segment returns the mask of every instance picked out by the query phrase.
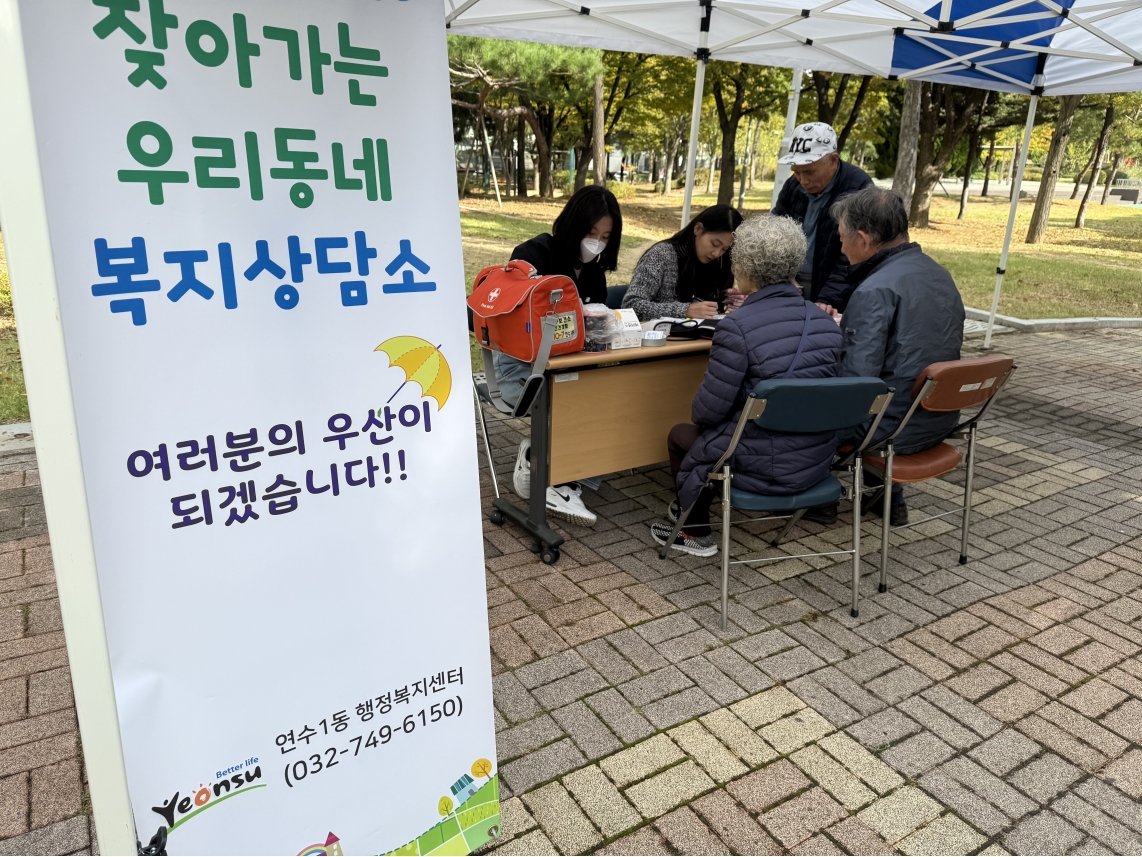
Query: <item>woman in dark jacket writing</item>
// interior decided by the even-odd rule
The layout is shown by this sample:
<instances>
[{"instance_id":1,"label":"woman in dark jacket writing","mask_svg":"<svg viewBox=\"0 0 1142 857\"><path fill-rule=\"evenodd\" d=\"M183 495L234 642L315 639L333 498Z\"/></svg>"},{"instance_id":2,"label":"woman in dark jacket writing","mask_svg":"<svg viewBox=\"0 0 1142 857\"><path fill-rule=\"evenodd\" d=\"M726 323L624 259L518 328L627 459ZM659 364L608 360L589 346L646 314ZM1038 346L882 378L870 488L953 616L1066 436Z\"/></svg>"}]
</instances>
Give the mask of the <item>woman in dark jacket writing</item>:
<instances>
[{"instance_id":1,"label":"woman in dark jacket writing","mask_svg":"<svg viewBox=\"0 0 1142 857\"><path fill-rule=\"evenodd\" d=\"M842 337L836 323L826 312L806 301L793 280L804 258L807 244L799 226L787 217L762 216L750 219L737 229L733 248L733 272L738 289L747 296L740 309L719 322L712 345L708 370L692 405L692 423L674 426L667 441L678 496L667 512L676 521L680 509L694 506L673 548L697 556L715 556L718 544L710 531L710 506L716 493L706 486L707 472L726 450L746 399L760 381L777 378L824 378L836 376ZM751 423L747 426L732 459L735 487L748 492L787 496L806 490L826 478L837 446L835 434L795 435L765 431ZM651 525L653 538L664 545L673 527L658 523ZM797 356L804 330L805 342Z\"/></svg>"}]
</instances>

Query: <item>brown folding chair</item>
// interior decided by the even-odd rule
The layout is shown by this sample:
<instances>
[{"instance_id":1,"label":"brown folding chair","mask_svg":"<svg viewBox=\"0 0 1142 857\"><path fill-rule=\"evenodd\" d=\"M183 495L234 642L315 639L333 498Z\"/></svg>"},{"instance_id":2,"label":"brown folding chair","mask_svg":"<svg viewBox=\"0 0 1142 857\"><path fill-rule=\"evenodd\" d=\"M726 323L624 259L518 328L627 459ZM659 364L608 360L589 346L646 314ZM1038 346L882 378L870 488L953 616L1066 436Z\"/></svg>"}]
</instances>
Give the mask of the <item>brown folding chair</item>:
<instances>
[{"instance_id":1,"label":"brown folding chair","mask_svg":"<svg viewBox=\"0 0 1142 857\"><path fill-rule=\"evenodd\" d=\"M967 564L974 463L979 423L989 410L997 395L1016 368L1012 358L997 354L971 359L963 359L932 364L923 371L914 384L912 402L900 424L892 434L869 449L863 465L882 476L884 493L879 592L886 592L890 532L894 529L904 529L957 513L962 513L960 565ZM959 450L945 441L929 449L906 455L894 454L894 442L919 408L933 412L963 411L978 407L978 413L962 422L950 433L949 438L968 438L963 506L894 528L890 524L891 487L893 483L916 483L939 477L955 469L963 459Z\"/></svg>"}]
</instances>

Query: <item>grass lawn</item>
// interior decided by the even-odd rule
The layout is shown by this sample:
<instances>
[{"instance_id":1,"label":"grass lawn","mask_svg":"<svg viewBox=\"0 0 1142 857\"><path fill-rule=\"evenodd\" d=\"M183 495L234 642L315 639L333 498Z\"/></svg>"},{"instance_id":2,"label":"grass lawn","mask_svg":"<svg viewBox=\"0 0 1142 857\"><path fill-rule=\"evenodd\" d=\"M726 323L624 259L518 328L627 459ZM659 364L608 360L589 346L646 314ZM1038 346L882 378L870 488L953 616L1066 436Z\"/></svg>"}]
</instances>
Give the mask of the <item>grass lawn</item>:
<instances>
[{"instance_id":1,"label":"grass lawn","mask_svg":"<svg viewBox=\"0 0 1142 857\"><path fill-rule=\"evenodd\" d=\"M11 294L2 237L0 235L0 424L24 422L30 419L12 305Z\"/></svg>"},{"instance_id":2,"label":"grass lawn","mask_svg":"<svg viewBox=\"0 0 1142 857\"><path fill-rule=\"evenodd\" d=\"M1091 205L1084 230L1072 229L1079 203L1056 198L1052 210L1051 224L1045 244L1033 246L1023 244L1034 201L1020 203L999 309L1001 313L1023 318L1142 315L1142 208ZM1009 205L1007 198L971 198L966 220L956 221L959 200L937 196L933 202L930 227L911 234L932 256L951 270L968 306L989 309ZM466 272L469 284L481 268L507 259L515 245L549 228L561 205L537 200L506 199L502 216L493 198L471 197L462 202L461 218ZM681 214L681 193L664 198L644 187L634 200L623 201L624 237L619 270L609 278L613 284L627 282L638 258L649 244L677 230ZM759 189L746 193L745 215L768 211L770 191ZM693 201L696 208L714 204L714 195L698 194Z\"/></svg>"}]
</instances>

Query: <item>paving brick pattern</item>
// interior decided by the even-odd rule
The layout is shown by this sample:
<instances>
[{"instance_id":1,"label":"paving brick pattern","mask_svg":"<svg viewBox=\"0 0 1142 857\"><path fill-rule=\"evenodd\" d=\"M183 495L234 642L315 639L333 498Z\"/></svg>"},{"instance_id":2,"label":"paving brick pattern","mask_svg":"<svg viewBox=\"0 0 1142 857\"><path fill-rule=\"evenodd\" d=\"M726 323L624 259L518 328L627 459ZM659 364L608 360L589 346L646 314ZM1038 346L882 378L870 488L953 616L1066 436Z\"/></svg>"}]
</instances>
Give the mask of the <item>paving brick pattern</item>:
<instances>
[{"instance_id":1,"label":"paving brick pattern","mask_svg":"<svg viewBox=\"0 0 1142 857\"><path fill-rule=\"evenodd\" d=\"M1142 853L1142 376L1142 331L1010 334L999 343L1021 363L981 439L970 563L961 567L955 517L894 535L888 593L876 593L878 518L865 519L867 557L859 620L847 614L849 566L827 558L732 566L729 632L719 629L717 562L681 556L660 560L647 531L672 495L662 466L609 476L584 498L600 517L595 529L559 525L568 540L557 565L542 565L517 529L484 525L504 836L494 854L1040 854ZM62 853L91 847L67 672L31 461L5 460L0 533L8 535L0 561L0 834L0 853ZM962 489L963 472L907 489L914 518L948 510ZM785 556L845 543L847 530L804 524L781 550ZM500 472L509 478L523 424L508 422L492 431ZM763 540L771 525L747 524L734 532L734 556L777 555Z\"/></svg>"},{"instance_id":2,"label":"paving brick pattern","mask_svg":"<svg viewBox=\"0 0 1142 857\"><path fill-rule=\"evenodd\" d=\"M865 518L866 561L859 620L847 613L849 564L813 559L731 567L730 632L719 630L717 562L680 556L660 560L646 530L671 497L668 474L661 466L610 476L585 501L601 517L595 529L559 525L568 541L556 566L539 564L518 529L485 526L487 570L507 841L495 853L718 854L1142 853L1142 433L1141 333L1007 335L1000 343L1021 366L984 428L977 473L970 564L960 567L957 517L894 535L889 592L876 593L878 518ZM949 509L962 492L963 472L907 489L914 520ZM845 542L847 531L805 524L781 550L792 555ZM778 554L762 540L773 525L748 524L734 532L734 557ZM493 440L501 474L509 474L524 424L497 425Z\"/></svg>"},{"instance_id":3,"label":"paving brick pattern","mask_svg":"<svg viewBox=\"0 0 1142 857\"><path fill-rule=\"evenodd\" d=\"M91 854L94 837L72 691L35 456L30 452L0 454L0 854Z\"/></svg>"}]
</instances>

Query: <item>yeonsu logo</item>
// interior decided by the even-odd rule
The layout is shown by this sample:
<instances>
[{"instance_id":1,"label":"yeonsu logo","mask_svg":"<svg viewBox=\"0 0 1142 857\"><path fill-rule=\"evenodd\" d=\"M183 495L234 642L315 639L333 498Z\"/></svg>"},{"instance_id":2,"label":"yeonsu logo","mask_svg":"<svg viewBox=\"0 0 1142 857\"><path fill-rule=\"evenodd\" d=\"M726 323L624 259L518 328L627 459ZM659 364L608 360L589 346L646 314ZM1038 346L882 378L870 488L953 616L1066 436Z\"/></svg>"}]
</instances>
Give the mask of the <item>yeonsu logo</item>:
<instances>
[{"instance_id":1,"label":"yeonsu logo","mask_svg":"<svg viewBox=\"0 0 1142 857\"><path fill-rule=\"evenodd\" d=\"M203 785L183 796L181 792L177 792L160 806L151 809L166 820L168 834L190 819L232 797L266 787L266 783L254 783L261 778L261 772L257 757L253 757L236 768L245 770Z\"/></svg>"}]
</instances>

